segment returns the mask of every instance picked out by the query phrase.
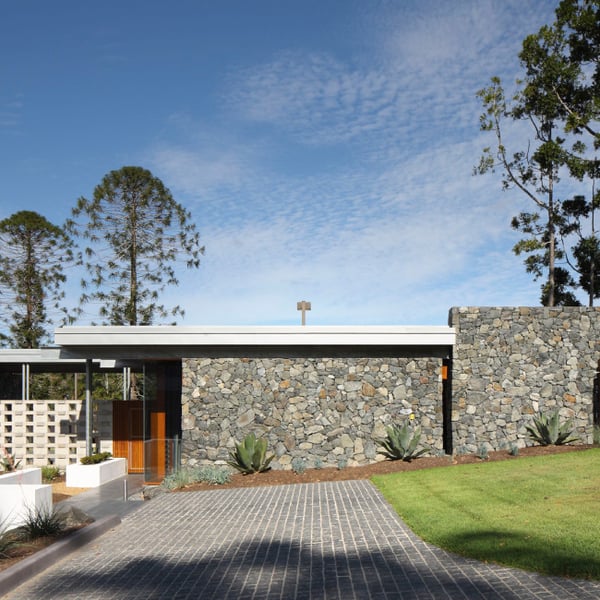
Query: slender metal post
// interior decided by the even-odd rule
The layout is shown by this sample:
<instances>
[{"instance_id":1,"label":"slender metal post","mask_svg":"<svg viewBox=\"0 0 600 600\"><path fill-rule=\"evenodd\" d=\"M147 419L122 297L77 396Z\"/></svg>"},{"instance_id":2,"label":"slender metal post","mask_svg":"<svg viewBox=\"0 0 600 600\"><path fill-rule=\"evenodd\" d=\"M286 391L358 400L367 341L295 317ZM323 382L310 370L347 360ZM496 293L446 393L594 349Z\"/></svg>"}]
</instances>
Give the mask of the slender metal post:
<instances>
[{"instance_id":1,"label":"slender metal post","mask_svg":"<svg viewBox=\"0 0 600 600\"><path fill-rule=\"evenodd\" d=\"M92 420L92 359L86 359L86 386L85 399L86 421L86 455L92 455L92 429L93 425Z\"/></svg>"}]
</instances>

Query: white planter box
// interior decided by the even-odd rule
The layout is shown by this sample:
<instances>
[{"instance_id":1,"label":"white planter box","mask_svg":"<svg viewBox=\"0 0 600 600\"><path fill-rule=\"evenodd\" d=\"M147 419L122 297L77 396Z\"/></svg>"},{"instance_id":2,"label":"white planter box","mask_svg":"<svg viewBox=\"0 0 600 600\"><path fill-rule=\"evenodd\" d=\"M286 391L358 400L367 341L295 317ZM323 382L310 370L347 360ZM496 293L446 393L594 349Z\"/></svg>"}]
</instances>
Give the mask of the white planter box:
<instances>
[{"instance_id":1,"label":"white planter box","mask_svg":"<svg viewBox=\"0 0 600 600\"><path fill-rule=\"evenodd\" d=\"M14 471L0 475L0 485L41 485L42 482L41 469L34 467Z\"/></svg>"},{"instance_id":2,"label":"white planter box","mask_svg":"<svg viewBox=\"0 0 600 600\"><path fill-rule=\"evenodd\" d=\"M75 464L68 465L66 471L66 487L96 487L127 474L127 459L123 458L111 458L106 461L96 464L91 465Z\"/></svg>"},{"instance_id":3,"label":"white planter box","mask_svg":"<svg viewBox=\"0 0 600 600\"><path fill-rule=\"evenodd\" d=\"M39 512L49 513L52 509L52 485L20 484L3 486L0 496L0 521L6 529L11 529L19 526L25 523L30 512L35 514Z\"/></svg>"}]
</instances>

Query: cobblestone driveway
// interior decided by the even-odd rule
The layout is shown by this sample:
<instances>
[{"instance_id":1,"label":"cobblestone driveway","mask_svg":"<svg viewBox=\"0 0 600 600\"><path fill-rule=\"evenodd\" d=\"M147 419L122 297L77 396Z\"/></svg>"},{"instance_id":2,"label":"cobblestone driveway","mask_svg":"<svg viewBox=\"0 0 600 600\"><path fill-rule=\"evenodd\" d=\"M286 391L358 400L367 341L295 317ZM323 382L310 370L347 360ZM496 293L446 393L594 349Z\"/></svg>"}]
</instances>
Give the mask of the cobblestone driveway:
<instances>
[{"instance_id":1,"label":"cobblestone driveway","mask_svg":"<svg viewBox=\"0 0 600 600\"><path fill-rule=\"evenodd\" d=\"M398 518L373 485L366 481L344 482L226 490L163 495L147 503L123 520L121 525L7 596L10 600L94 599L311 599L332 598L349 599L533 599L556 600L600 598L600 583L550 578L458 558L421 542Z\"/></svg>"}]
</instances>

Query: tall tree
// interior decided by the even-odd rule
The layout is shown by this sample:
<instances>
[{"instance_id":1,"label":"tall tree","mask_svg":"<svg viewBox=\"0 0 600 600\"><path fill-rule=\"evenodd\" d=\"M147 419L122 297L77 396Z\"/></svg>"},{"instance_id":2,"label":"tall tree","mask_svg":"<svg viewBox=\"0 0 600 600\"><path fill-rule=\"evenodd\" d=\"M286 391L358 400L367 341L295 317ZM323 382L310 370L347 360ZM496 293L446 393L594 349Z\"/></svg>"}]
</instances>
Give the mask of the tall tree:
<instances>
[{"instance_id":1,"label":"tall tree","mask_svg":"<svg viewBox=\"0 0 600 600\"><path fill-rule=\"evenodd\" d=\"M480 128L484 131L492 131L495 136L495 146L485 148L475 172L479 174L501 170L504 190L516 188L532 201L535 208L535 212L523 212L513 218L512 227L529 235L512 249L518 255L525 253L530 255L525 262L528 271L533 273L536 280L541 274L542 267L547 269L547 281L542 285L543 297L548 306L555 306L556 279L555 275L557 252L557 223L561 203L556 199L555 187L559 179L559 169L564 164L565 156L562 146L564 140L556 135L556 122L560 117L560 107L557 100L550 98L545 88L536 89L531 80L526 81L511 102L507 101L501 81L498 77L492 77L491 85L477 92L486 111L480 116ZM502 132L505 120L515 120L527 122L530 126L531 138L522 143L523 149L511 153L508 149Z\"/></svg>"},{"instance_id":2,"label":"tall tree","mask_svg":"<svg viewBox=\"0 0 600 600\"><path fill-rule=\"evenodd\" d=\"M48 339L48 326L54 322L56 313L62 315L61 324L68 318L67 310L61 305L65 295L63 289L66 278L64 270L73 257L71 239L63 229L51 223L38 213L30 211L20 211L0 222L0 304L6 333L2 335L4 342L19 348L36 348Z\"/></svg>"},{"instance_id":3,"label":"tall tree","mask_svg":"<svg viewBox=\"0 0 600 600\"><path fill-rule=\"evenodd\" d=\"M73 217L68 223L69 230L88 242L81 260L90 276L82 281L84 292L81 298L83 304L93 301L100 303L99 313L105 322L115 325L148 325L170 316L183 315L183 309L179 306L168 308L159 302L160 295L168 285L178 285L175 268L178 261L183 261L190 268L197 268L204 250L199 241L199 235L188 211L176 202L164 184L148 170L135 166L127 166L107 174L95 189L92 201L81 197L72 212Z\"/></svg>"},{"instance_id":4,"label":"tall tree","mask_svg":"<svg viewBox=\"0 0 600 600\"><path fill-rule=\"evenodd\" d=\"M544 26L536 33L525 38L520 58L526 70L528 85L533 90L544 89L550 103L556 103L563 122L563 129L570 142L564 145L567 165L571 176L578 181L590 180L592 192L587 201L582 195L564 203L563 209L566 225L561 232L563 236L576 233L574 245L572 251L574 260L569 263L579 275L579 285L587 292L590 306L595 298L600 297L600 282L597 276L600 243L595 223L595 212L600 202L600 195L595 190L595 183L600 173L597 153L600 147L600 0L562 0L556 10L556 18L553 24Z\"/></svg>"},{"instance_id":5,"label":"tall tree","mask_svg":"<svg viewBox=\"0 0 600 600\"><path fill-rule=\"evenodd\" d=\"M593 181L591 198L588 202L584 196L576 195L573 199L565 200L562 207L563 217L561 228L561 237L569 239L575 237L575 241L571 249L572 259L567 255L567 261L569 265L578 275L578 286L588 294L588 306L593 306L595 299L600 297L600 241L596 213L600 203L600 193L596 192ZM563 240L563 245L568 245Z\"/></svg>"},{"instance_id":6,"label":"tall tree","mask_svg":"<svg viewBox=\"0 0 600 600\"><path fill-rule=\"evenodd\" d=\"M600 0L562 0L556 10L556 20L551 27L542 27L537 34L530 36L526 40L534 51L532 63L540 67L540 70L548 70L548 64L554 64L554 70L557 81L553 87L554 94L560 103L567 116L566 129L579 137L574 150L581 153L585 150L585 144L591 142L594 150L600 149ZM562 41L559 47L546 47L543 40L549 37ZM590 169L594 170L596 157L584 161Z\"/></svg>"}]
</instances>

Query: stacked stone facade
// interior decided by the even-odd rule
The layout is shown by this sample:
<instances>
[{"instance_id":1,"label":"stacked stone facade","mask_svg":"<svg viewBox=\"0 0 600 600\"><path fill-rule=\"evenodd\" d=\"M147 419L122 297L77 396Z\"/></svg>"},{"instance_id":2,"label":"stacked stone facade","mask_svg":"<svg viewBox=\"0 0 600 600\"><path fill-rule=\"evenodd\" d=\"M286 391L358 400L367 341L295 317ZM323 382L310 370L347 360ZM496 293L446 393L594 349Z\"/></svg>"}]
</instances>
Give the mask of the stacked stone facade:
<instances>
[{"instance_id":1,"label":"stacked stone facade","mask_svg":"<svg viewBox=\"0 0 600 600\"><path fill-rule=\"evenodd\" d=\"M525 428L539 410L546 413L559 409L563 419L572 418L578 435L583 443L591 443L593 431L593 399L600 355L600 309L569 307L546 308L514 307L464 307L451 309L449 323L456 331L452 377L452 395L453 399L452 426L455 451L475 452L483 443L497 450L512 444L531 445Z\"/></svg>"},{"instance_id":2,"label":"stacked stone facade","mask_svg":"<svg viewBox=\"0 0 600 600\"><path fill-rule=\"evenodd\" d=\"M183 360L182 419L182 462L189 465L227 460L231 449L250 432L266 437L276 457L273 462L274 468L290 468L293 458L303 459L307 465L337 466L366 464L383 458L378 452L377 438L385 437L385 425L411 418L422 427L422 441L438 451L442 449L442 404L441 358L416 356L284 357L189 358Z\"/></svg>"}]
</instances>

